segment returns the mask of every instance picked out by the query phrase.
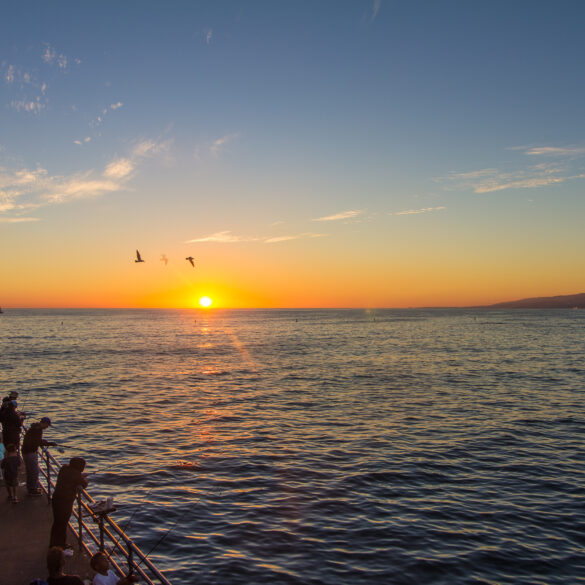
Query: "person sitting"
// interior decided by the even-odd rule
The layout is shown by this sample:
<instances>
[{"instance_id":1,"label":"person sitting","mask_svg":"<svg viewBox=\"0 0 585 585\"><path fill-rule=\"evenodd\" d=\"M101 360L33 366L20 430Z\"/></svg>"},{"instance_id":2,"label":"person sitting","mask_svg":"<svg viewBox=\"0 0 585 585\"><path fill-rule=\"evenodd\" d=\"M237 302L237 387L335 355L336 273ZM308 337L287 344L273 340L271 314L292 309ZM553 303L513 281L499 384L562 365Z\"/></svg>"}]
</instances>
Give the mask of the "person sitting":
<instances>
[{"instance_id":1,"label":"person sitting","mask_svg":"<svg viewBox=\"0 0 585 585\"><path fill-rule=\"evenodd\" d=\"M92 557L90 563L91 568L96 572L93 581L93 585L129 585L136 582L136 578L132 575L127 576L120 579L110 568L110 562L108 556L103 552L97 552Z\"/></svg>"},{"instance_id":2,"label":"person sitting","mask_svg":"<svg viewBox=\"0 0 585 585\"><path fill-rule=\"evenodd\" d=\"M62 548L58 547L51 547L48 552L47 557L47 567L49 574L47 581L47 585L84 585L84 583L78 575L67 575L63 572L65 561L65 556Z\"/></svg>"}]
</instances>

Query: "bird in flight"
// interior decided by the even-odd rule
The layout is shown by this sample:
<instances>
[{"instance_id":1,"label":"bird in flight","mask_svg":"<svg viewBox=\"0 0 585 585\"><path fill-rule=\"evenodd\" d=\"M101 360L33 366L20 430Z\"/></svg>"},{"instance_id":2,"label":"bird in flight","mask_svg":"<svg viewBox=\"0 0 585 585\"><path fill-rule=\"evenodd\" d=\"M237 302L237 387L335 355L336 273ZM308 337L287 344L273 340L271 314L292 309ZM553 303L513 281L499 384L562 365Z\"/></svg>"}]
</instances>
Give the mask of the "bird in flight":
<instances>
[{"instance_id":1,"label":"bird in flight","mask_svg":"<svg viewBox=\"0 0 585 585\"><path fill-rule=\"evenodd\" d=\"M168 259L165 254L162 254L160 260L165 263L165 267L168 263Z\"/></svg>"},{"instance_id":2,"label":"bird in flight","mask_svg":"<svg viewBox=\"0 0 585 585\"><path fill-rule=\"evenodd\" d=\"M140 253L137 249L136 251L136 259L135 261L136 263L145 262L141 257Z\"/></svg>"},{"instance_id":3,"label":"bird in flight","mask_svg":"<svg viewBox=\"0 0 585 585\"><path fill-rule=\"evenodd\" d=\"M195 259L191 256L190 256L186 258L185 259L189 261L193 267L195 267L194 260Z\"/></svg>"}]
</instances>

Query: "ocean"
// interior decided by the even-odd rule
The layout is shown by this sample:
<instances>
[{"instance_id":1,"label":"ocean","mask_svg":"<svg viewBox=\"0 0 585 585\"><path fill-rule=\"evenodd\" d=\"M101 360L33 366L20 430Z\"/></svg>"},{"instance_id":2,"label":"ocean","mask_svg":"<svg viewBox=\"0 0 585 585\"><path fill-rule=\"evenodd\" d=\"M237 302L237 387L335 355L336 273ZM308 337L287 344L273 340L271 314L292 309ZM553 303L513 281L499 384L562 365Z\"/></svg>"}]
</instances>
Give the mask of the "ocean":
<instances>
[{"instance_id":1,"label":"ocean","mask_svg":"<svg viewBox=\"0 0 585 585\"><path fill-rule=\"evenodd\" d=\"M159 542L151 557L174 585L277 584L303 585L404 584L561 584L585 582L585 401L585 311L553 310L96 310L7 310L0 317L0 364L2 396L12 389L20 392L19 407L33 417L50 416L55 425L44 434L64 446L61 462L73 456L86 457L93 497L114 496L118 508L115 517L145 552Z\"/></svg>"}]
</instances>

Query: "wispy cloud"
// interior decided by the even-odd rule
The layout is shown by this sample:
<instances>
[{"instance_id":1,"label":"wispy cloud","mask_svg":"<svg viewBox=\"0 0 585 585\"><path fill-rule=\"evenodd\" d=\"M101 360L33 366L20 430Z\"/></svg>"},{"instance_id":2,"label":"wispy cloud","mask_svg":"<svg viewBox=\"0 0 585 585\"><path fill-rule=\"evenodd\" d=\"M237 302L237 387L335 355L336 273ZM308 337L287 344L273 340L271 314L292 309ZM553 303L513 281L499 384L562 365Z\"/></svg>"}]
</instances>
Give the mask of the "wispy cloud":
<instances>
[{"instance_id":1,"label":"wispy cloud","mask_svg":"<svg viewBox=\"0 0 585 585\"><path fill-rule=\"evenodd\" d=\"M64 54L58 53L50 44L46 44L43 52L41 56L42 60L46 63L50 65L56 64L61 70L67 69L68 63L68 58Z\"/></svg>"},{"instance_id":2,"label":"wispy cloud","mask_svg":"<svg viewBox=\"0 0 585 585\"><path fill-rule=\"evenodd\" d=\"M532 147L524 146L510 147L509 150L514 150L523 151L524 154L530 156L540 156L563 157L569 158L585 156L585 146L567 146L563 147L551 146L538 146Z\"/></svg>"},{"instance_id":3,"label":"wispy cloud","mask_svg":"<svg viewBox=\"0 0 585 585\"><path fill-rule=\"evenodd\" d=\"M144 159L167 152L169 143L146 140L137 144L127 157L114 157L101 172L94 170L81 171L67 175L50 174L47 169L40 167L33 169L22 168L16 169L0 167L0 216L4 222L34 221L23 217L25 211L49 205L62 204L72 200L101 196L124 190Z\"/></svg>"},{"instance_id":4,"label":"wispy cloud","mask_svg":"<svg viewBox=\"0 0 585 585\"><path fill-rule=\"evenodd\" d=\"M143 158L150 157L164 153L168 153L171 147L172 141L170 140L163 141L149 139L140 141L136 144L132 151L132 157Z\"/></svg>"},{"instance_id":5,"label":"wispy cloud","mask_svg":"<svg viewBox=\"0 0 585 585\"><path fill-rule=\"evenodd\" d=\"M46 193L41 196L42 200L52 204L61 203L71 200L98 197L108 193L115 192L121 190L123 185L121 182L113 180L106 180L102 178L94 178L91 171L77 176L61 178L61 180L56 179L53 192Z\"/></svg>"},{"instance_id":6,"label":"wispy cloud","mask_svg":"<svg viewBox=\"0 0 585 585\"><path fill-rule=\"evenodd\" d=\"M15 78L15 68L13 65L9 65L6 70L4 74L4 78L6 82L6 83L11 84L14 82Z\"/></svg>"},{"instance_id":7,"label":"wispy cloud","mask_svg":"<svg viewBox=\"0 0 585 585\"><path fill-rule=\"evenodd\" d=\"M292 235L286 235L269 237L243 236L232 234L232 232L226 230L186 241L185 243L215 243L230 244L246 242L259 242L269 244L305 238L313 238L324 237L328 234L304 233Z\"/></svg>"},{"instance_id":8,"label":"wispy cloud","mask_svg":"<svg viewBox=\"0 0 585 585\"><path fill-rule=\"evenodd\" d=\"M216 140L211 144L210 149L211 153L215 156L219 156L224 147L229 143L233 141L239 137L238 133L234 133L232 134L226 135Z\"/></svg>"},{"instance_id":9,"label":"wispy cloud","mask_svg":"<svg viewBox=\"0 0 585 585\"><path fill-rule=\"evenodd\" d=\"M94 119L89 122L89 127L94 128L101 126L110 112L117 110L123 107L124 103L120 101L112 104L106 107L102 107L98 115Z\"/></svg>"},{"instance_id":10,"label":"wispy cloud","mask_svg":"<svg viewBox=\"0 0 585 585\"><path fill-rule=\"evenodd\" d=\"M48 84L41 76L48 73L48 69L56 67L62 72L67 72L72 62L76 64L82 63L79 59L70 60L67 56L59 52L49 44L45 44L40 54L40 61L38 66L34 66L28 70L16 64L8 64L4 62L0 63L1 77L9 88L6 94L10 97L6 104L15 111L38 115L47 107L48 101L47 94Z\"/></svg>"},{"instance_id":11,"label":"wispy cloud","mask_svg":"<svg viewBox=\"0 0 585 585\"><path fill-rule=\"evenodd\" d=\"M213 30L210 28L209 28L205 30L205 41L208 46L211 42L213 35Z\"/></svg>"},{"instance_id":12,"label":"wispy cloud","mask_svg":"<svg viewBox=\"0 0 585 585\"><path fill-rule=\"evenodd\" d=\"M29 217L4 217L0 216L0 223L21 223L34 222L39 221L39 218Z\"/></svg>"},{"instance_id":13,"label":"wispy cloud","mask_svg":"<svg viewBox=\"0 0 585 585\"><path fill-rule=\"evenodd\" d=\"M507 171L496 168L488 168L464 172L454 172L439 180L450 183L457 187L471 189L478 194L494 192L510 189L527 189L543 187L568 181L585 178L585 168L583 164L585 157L585 147L571 145L566 147L550 146L523 146L511 147L507 150L521 151L525 155L532 158L542 158L542 162Z\"/></svg>"},{"instance_id":14,"label":"wispy cloud","mask_svg":"<svg viewBox=\"0 0 585 585\"><path fill-rule=\"evenodd\" d=\"M363 214L365 212L362 210L348 210L335 214L318 218L312 219L312 221L337 221L351 219L355 218Z\"/></svg>"},{"instance_id":15,"label":"wispy cloud","mask_svg":"<svg viewBox=\"0 0 585 585\"><path fill-rule=\"evenodd\" d=\"M35 100L13 100L10 104L12 108L18 112L23 111L30 113L37 114L41 112L46 106L41 100L41 96L37 96Z\"/></svg>"},{"instance_id":16,"label":"wispy cloud","mask_svg":"<svg viewBox=\"0 0 585 585\"><path fill-rule=\"evenodd\" d=\"M300 234L279 236L266 238L262 241L267 244L277 243L286 241L302 239L307 238L315 238L326 237L328 234L316 233L302 233Z\"/></svg>"},{"instance_id":17,"label":"wispy cloud","mask_svg":"<svg viewBox=\"0 0 585 585\"><path fill-rule=\"evenodd\" d=\"M429 207L425 208L408 210L397 212L392 212L388 214L397 216L406 215L418 214L434 212L439 211L446 209L446 206L440 206L436 207Z\"/></svg>"},{"instance_id":18,"label":"wispy cloud","mask_svg":"<svg viewBox=\"0 0 585 585\"><path fill-rule=\"evenodd\" d=\"M374 0L373 2L371 18L371 22L375 20L379 12L381 5L381 0Z\"/></svg>"},{"instance_id":19,"label":"wispy cloud","mask_svg":"<svg viewBox=\"0 0 585 585\"><path fill-rule=\"evenodd\" d=\"M130 159L126 158L120 158L109 163L103 173L103 176L108 178L121 179L126 177L131 174L134 169L134 163Z\"/></svg>"},{"instance_id":20,"label":"wispy cloud","mask_svg":"<svg viewBox=\"0 0 585 585\"><path fill-rule=\"evenodd\" d=\"M502 172L496 169L487 169L470 173L453 173L448 177L449 181L461 187L470 188L476 193L480 194L512 189L521 189L536 188L564 182L570 180L583 178L585 174L565 174L561 168L543 168L541 164L528 169L509 172Z\"/></svg>"},{"instance_id":21,"label":"wispy cloud","mask_svg":"<svg viewBox=\"0 0 585 585\"><path fill-rule=\"evenodd\" d=\"M259 238L241 236L235 235L230 232L232 231L221 231L210 235L197 238L186 241L185 243L201 243L205 242L228 243L232 243L253 241L257 241Z\"/></svg>"}]
</instances>

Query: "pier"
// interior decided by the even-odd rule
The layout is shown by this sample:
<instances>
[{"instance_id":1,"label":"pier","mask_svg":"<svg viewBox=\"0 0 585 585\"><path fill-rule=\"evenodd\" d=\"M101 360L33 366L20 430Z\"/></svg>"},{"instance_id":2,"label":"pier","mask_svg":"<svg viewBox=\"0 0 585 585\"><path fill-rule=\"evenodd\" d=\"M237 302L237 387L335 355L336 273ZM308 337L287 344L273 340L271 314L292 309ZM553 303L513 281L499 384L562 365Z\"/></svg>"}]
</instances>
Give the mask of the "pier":
<instances>
[{"instance_id":1,"label":"pier","mask_svg":"<svg viewBox=\"0 0 585 585\"><path fill-rule=\"evenodd\" d=\"M39 456L40 476L44 497L28 497L23 484L25 466L21 466L21 486L19 490L19 503L14 504L2 494L0 500L0 585L26 585L38 578L47 579L46 561L52 520L50 500L55 484L60 464L46 447ZM107 553L110 559L112 569L121 577L131 572L138 576L140 585L172 585L168 580L107 513L107 509L96 512L96 502L86 490L80 489L75 503L68 530L68 541L73 547L73 556L67 559L65 570L66 574L78 574L88 585L92 581L94 573L89 564L90 556L99 550Z\"/></svg>"},{"instance_id":2,"label":"pier","mask_svg":"<svg viewBox=\"0 0 585 585\"><path fill-rule=\"evenodd\" d=\"M36 578L47 578L46 562L52 518L51 506L47 504L46 497L28 497L24 494L25 490L22 486L19 497L21 502L12 505L3 492L0 497L0 585L27 585ZM65 571L69 574L77 574L84 580L92 581L93 573L89 565L89 556L85 549L74 546L74 556L67 559ZM70 528L69 539L72 544L76 543L76 536Z\"/></svg>"}]
</instances>

